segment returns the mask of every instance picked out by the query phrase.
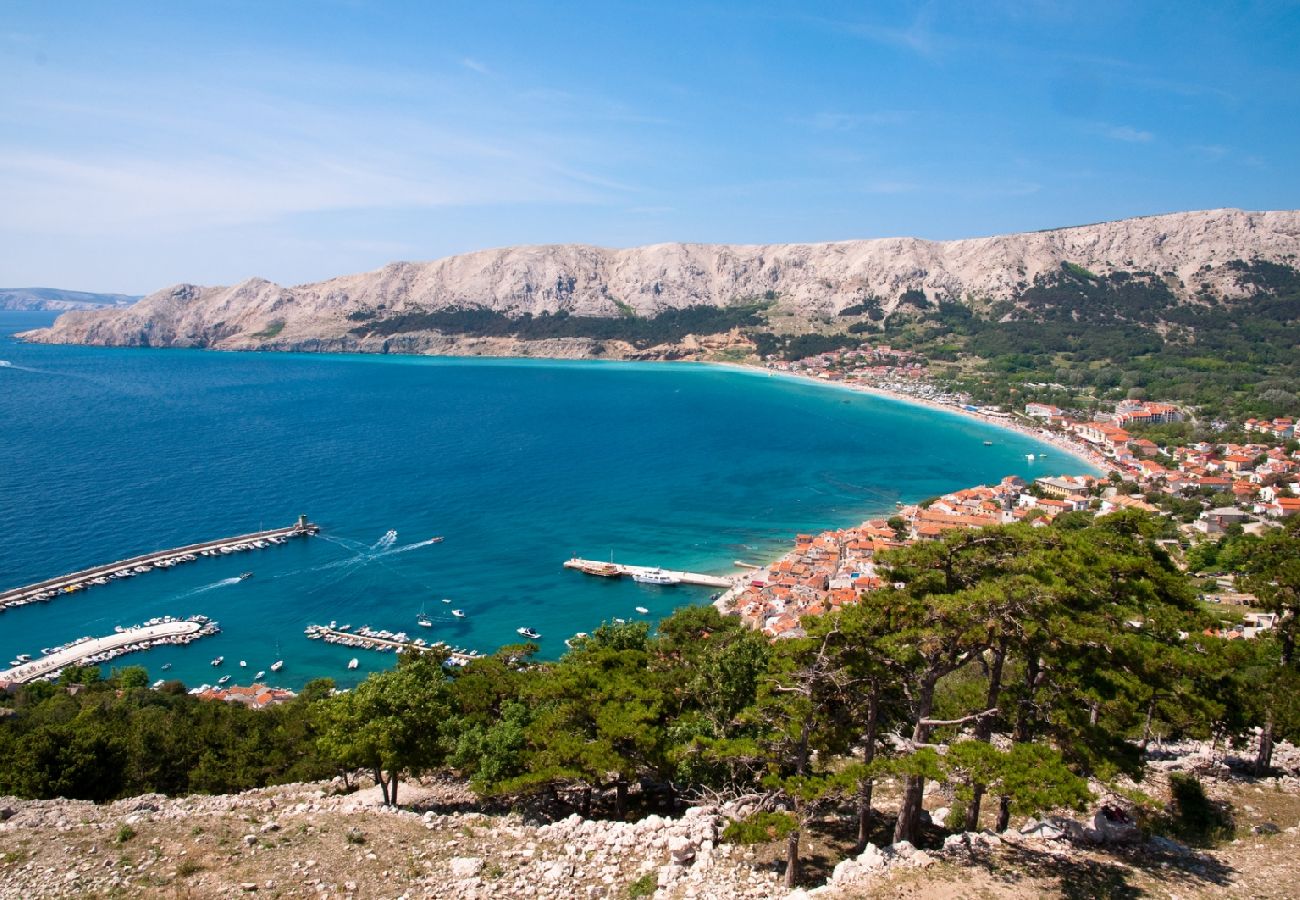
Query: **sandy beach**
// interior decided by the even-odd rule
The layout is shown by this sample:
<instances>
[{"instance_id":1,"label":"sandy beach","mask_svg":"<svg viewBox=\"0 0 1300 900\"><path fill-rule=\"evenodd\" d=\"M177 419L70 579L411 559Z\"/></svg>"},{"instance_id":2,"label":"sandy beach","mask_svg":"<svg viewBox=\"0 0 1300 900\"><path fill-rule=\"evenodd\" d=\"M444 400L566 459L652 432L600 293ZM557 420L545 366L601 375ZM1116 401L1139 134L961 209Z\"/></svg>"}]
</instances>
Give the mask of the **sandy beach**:
<instances>
[{"instance_id":1,"label":"sandy beach","mask_svg":"<svg viewBox=\"0 0 1300 900\"><path fill-rule=\"evenodd\" d=\"M788 379L803 384L812 384L828 388L873 395L899 402L927 408L938 412L967 417L988 425L1016 433L1050 445L1071 457L1105 473L1113 470L1113 465L1101 455L1091 452L1075 443L1057 435L1023 425L1013 420L989 416L959 407L873 386L843 382L836 382L796 373L774 371L760 366L735 363L705 363L750 374ZM1056 474L1091 474L1091 472L1061 472Z\"/></svg>"}]
</instances>

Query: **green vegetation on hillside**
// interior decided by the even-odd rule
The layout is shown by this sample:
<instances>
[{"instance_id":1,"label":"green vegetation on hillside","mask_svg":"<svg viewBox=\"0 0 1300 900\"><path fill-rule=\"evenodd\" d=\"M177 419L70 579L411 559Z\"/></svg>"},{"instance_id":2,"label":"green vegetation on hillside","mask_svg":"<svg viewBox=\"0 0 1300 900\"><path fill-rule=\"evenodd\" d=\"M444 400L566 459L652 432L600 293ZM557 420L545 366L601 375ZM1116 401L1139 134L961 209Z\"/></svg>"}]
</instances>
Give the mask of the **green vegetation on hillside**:
<instances>
[{"instance_id":1,"label":"green vegetation on hillside","mask_svg":"<svg viewBox=\"0 0 1300 900\"><path fill-rule=\"evenodd\" d=\"M395 670L371 676L356 690L331 697L322 684L283 707L259 712L189 697L176 688L149 692L138 669L96 684L91 671L73 670L67 680L89 682L76 695L46 684L24 687L0 729L0 793L106 799L143 791L219 791L363 768L374 773L390 802L397 802L400 777L449 767L460 773L485 797L565 812L624 814L630 807L670 809L683 794L730 789L764 797L764 815L728 829L734 840L785 840L788 884L798 879L802 834L827 814L853 818L863 843L878 818L872 788L884 776L903 784L902 810L892 825L895 840L922 840L921 797L932 780L954 798L951 827L972 827L987 807L1003 829L1012 817L1089 804L1088 780L1142 775L1142 747L1154 736L1214 738L1265 730L1256 769L1268 771L1272 739L1300 737L1300 677L1295 651L1300 603L1300 520L1243 550L1243 572L1265 606L1284 615L1278 634L1237 642L1203 635L1208 621L1193 587L1156 542L1162 522L1130 511L1094 521L1082 513L1045 528L1015 525L946 534L941 540L894 551L882 560L892 584L833 614L804 620L808 636L774 642L709 606L681 608L652 634L646 622L602 625L556 662L539 662L534 645L515 645L462 668L445 669L435 656L403 657ZM1181 821L1203 813L1191 788L1179 794Z\"/></svg>"},{"instance_id":2,"label":"green vegetation on hillside","mask_svg":"<svg viewBox=\"0 0 1300 900\"><path fill-rule=\"evenodd\" d=\"M408 332L429 330L476 337L512 337L525 340L539 340L561 338L582 338L625 341L641 349L660 344L678 342L689 334L708 335L728 332L734 328L760 326L767 302L751 302L722 307L699 305L663 311L652 317L635 316L627 304L619 304L620 316L616 318L572 315L565 311L534 316L529 312L515 318L485 307L455 308L382 317L370 312L352 314L353 320L365 322L351 329L352 334L387 336Z\"/></svg>"}]
</instances>

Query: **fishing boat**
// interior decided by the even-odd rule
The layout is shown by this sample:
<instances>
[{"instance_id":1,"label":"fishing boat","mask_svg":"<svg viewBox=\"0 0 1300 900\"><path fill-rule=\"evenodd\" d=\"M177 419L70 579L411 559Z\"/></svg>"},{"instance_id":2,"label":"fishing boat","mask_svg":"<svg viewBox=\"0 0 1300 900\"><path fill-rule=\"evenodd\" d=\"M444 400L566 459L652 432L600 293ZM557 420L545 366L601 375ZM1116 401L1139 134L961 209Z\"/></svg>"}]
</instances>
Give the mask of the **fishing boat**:
<instances>
[{"instance_id":1,"label":"fishing boat","mask_svg":"<svg viewBox=\"0 0 1300 900\"><path fill-rule=\"evenodd\" d=\"M270 670L273 672L279 672L284 666L284 662L281 660L277 660L271 665Z\"/></svg>"},{"instance_id":2,"label":"fishing boat","mask_svg":"<svg viewBox=\"0 0 1300 900\"><path fill-rule=\"evenodd\" d=\"M359 659L354 657L348 662L347 667L350 670L354 670L358 668L359 664Z\"/></svg>"},{"instance_id":3,"label":"fishing boat","mask_svg":"<svg viewBox=\"0 0 1300 900\"><path fill-rule=\"evenodd\" d=\"M633 574L633 580L639 583L668 586L680 584L681 580L680 578L661 569L653 569Z\"/></svg>"},{"instance_id":4,"label":"fishing boat","mask_svg":"<svg viewBox=\"0 0 1300 900\"><path fill-rule=\"evenodd\" d=\"M461 618L466 617L466 613L462 610L456 609L452 609L451 613L454 617Z\"/></svg>"},{"instance_id":5,"label":"fishing boat","mask_svg":"<svg viewBox=\"0 0 1300 900\"><path fill-rule=\"evenodd\" d=\"M531 639L537 639L541 638L541 634L531 627L521 627L517 629L517 633L522 636Z\"/></svg>"}]
</instances>

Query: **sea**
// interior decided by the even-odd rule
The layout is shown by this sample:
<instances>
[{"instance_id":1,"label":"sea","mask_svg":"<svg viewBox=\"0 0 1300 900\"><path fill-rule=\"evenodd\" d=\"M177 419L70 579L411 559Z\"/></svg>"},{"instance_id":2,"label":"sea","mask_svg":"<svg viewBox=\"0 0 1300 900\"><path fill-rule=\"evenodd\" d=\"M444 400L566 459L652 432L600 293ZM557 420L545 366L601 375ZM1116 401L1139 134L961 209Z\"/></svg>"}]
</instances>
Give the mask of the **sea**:
<instances>
[{"instance_id":1,"label":"sea","mask_svg":"<svg viewBox=\"0 0 1300 900\"><path fill-rule=\"evenodd\" d=\"M303 635L309 624L367 625L485 652L519 640L518 627L537 629L543 658L560 656L565 638L615 618L656 620L685 604L709 602L710 589L593 578L561 567L571 556L710 573L734 573L733 561L763 562L788 550L795 534L851 525L906 503L1014 474L1027 478L1083 468L1051 447L965 417L879 397L749 371L695 364L148 350L23 344L11 335L53 321L52 313L0 313L0 590L156 550L292 524L301 513L321 527L320 535L250 552L209 558L0 613L0 670L14 657L161 616L207 615L221 622L221 633L184 647L153 648L115 660L197 687L227 673L243 685L278 659L286 665L270 682L293 689L324 675L344 686L394 664L394 655L332 646ZM434 627L416 626L422 612Z\"/></svg>"}]
</instances>

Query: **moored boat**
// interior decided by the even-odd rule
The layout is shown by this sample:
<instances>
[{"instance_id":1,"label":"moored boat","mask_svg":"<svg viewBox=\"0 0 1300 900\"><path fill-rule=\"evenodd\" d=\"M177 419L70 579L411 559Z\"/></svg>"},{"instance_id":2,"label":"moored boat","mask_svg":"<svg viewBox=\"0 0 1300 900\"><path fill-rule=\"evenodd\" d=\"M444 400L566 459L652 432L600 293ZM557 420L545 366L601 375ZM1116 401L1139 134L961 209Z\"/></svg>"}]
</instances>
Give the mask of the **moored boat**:
<instances>
[{"instance_id":1,"label":"moored boat","mask_svg":"<svg viewBox=\"0 0 1300 900\"><path fill-rule=\"evenodd\" d=\"M681 580L680 578L661 569L652 569L633 574L633 580L639 583L668 586L680 584Z\"/></svg>"}]
</instances>

